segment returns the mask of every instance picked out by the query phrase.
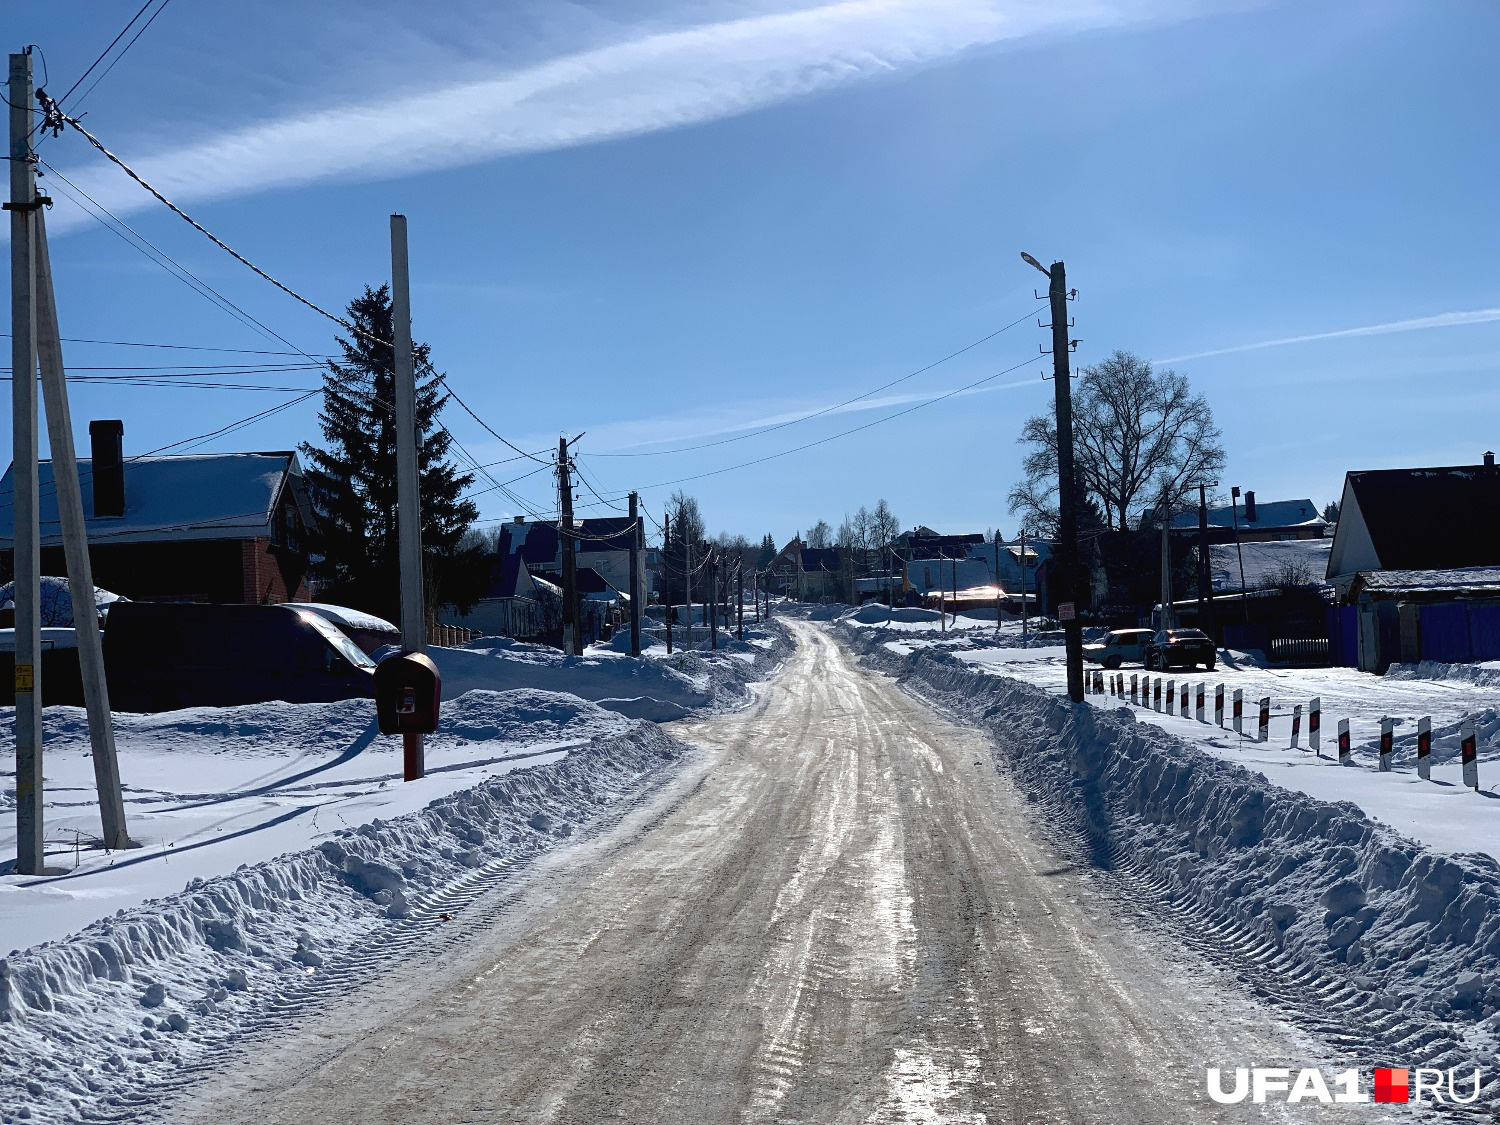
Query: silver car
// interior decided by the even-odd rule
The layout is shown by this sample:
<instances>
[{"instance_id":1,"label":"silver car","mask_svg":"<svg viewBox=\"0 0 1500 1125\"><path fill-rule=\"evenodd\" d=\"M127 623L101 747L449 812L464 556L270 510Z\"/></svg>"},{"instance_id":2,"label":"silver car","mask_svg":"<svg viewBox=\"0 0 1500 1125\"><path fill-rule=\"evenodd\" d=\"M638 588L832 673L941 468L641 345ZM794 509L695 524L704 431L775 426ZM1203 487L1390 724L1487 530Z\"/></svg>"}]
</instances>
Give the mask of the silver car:
<instances>
[{"instance_id":1,"label":"silver car","mask_svg":"<svg viewBox=\"0 0 1500 1125\"><path fill-rule=\"evenodd\" d=\"M1154 637L1151 629L1121 629L1109 632L1102 641L1083 645L1084 660L1099 664L1108 669L1117 669L1125 662L1140 663L1144 661L1146 647Z\"/></svg>"}]
</instances>

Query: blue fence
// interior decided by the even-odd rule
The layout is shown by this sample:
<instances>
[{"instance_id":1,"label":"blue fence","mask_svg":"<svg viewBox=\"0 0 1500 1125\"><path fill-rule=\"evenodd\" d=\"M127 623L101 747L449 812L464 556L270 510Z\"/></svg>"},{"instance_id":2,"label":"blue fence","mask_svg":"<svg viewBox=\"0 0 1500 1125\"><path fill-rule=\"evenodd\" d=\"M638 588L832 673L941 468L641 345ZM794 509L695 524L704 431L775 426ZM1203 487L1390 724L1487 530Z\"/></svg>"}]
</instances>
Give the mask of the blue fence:
<instances>
[{"instance_id":1,"label":"blue fence","mask_svg":"<svg viewBox=\"0 0 1500 1125\"><path fill-rule=\"evenodd\" d=\"M1456 604L1424 606L1420 609L1421 651L1423 659L1449 663L1459 663L1500 659L1500 605Z\"/></svg>"}]
</instances>

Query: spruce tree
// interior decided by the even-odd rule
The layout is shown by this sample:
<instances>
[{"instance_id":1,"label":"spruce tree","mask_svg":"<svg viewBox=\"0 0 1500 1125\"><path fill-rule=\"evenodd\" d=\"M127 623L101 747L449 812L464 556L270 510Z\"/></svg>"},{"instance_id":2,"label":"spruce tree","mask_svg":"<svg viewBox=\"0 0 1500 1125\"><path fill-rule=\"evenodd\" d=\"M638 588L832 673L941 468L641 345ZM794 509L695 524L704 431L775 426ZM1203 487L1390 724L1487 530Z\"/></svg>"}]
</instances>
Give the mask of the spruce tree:
<instances>
[{"instance_id":1,"label":"spruce tree","mask_svg":"<svg viewBox=\"0 0 1500 1125\"><path fill-rule=\"evenodd\" d=\"M317 518L308 535L312 572L323 600L400 620L393 358L393 320L389 287L369 288L348 306L353 339L338 338L344 361L331 361L324 377L324 403L319 419L325 447L302 443L307 483ZM447 460L452 437L437 424L447 400L425 344L414 344L426 610L449 604L467 612L482 594L489 577L489 562L482 547L459 544L478 514L476 506L461 495L474 479Z\"/></svg>"}]
</instances>

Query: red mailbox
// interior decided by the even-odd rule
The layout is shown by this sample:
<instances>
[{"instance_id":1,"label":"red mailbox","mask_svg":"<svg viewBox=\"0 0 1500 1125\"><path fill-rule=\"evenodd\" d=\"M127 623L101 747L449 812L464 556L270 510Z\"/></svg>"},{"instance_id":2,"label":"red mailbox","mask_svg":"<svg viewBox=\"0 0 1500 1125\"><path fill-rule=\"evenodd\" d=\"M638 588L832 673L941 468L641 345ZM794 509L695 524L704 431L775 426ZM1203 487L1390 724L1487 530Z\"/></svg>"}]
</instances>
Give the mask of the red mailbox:
<instances>
[{"instance_id":1,"label":"red mailbox","mask_svg":"<svg viewBox=\"0 0 1500 1125\"><path fill-rule=\"evenodd\" d=\"M383 734L430 734L437 729L441 691L441 678L435 663L423 653L407 653L388 656L377 665L374 674L374 685L379 730Z\"/></svg>"}]
</instances>

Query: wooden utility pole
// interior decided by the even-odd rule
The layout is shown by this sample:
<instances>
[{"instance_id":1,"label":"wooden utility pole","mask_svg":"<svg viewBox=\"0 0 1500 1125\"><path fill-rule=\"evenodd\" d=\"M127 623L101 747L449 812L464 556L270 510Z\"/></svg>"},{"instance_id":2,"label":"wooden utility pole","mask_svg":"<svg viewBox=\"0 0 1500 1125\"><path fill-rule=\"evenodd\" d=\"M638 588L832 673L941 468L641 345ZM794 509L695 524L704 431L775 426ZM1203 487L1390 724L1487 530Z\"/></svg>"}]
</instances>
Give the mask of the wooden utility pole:
<instances>
[{"instance_id":1,"label":"wooden utility pole","mask_svg":"<svg viewBox=\"0 0 1500 1125\"><path fill-rule=\"evenodd\" d=\"M1021 555L1020 561L1021 571L1022 633L1023 642L1029 640L1029 615L1027 593L1027 555L1026 532L1023 526L1019 532Z\"/></svg>"},{"instance_id":2,"label":"wooden utility pole","mask_svg":"<svg viewBox=\"0 0 1500 1125\"><path fill-rule=\"evenodd\" d=\"M1001 629L1003 622L1003 615L1001 602L1000 557L1001 534L997 527L994 539L994 571L996 594L997 632Z\"/></svg>"},{"instance_id":3,"label":"wooden utility pole","mask_svg":"<svg viewBox=\"0 0 1500 1125\"><path fill-rule=\"evenodd\" d=\"M10 202L12 335L13 485L15 641L17 873L37 876L45 872L43 801L43 756L40 608L40 575L36 322L33 301L33 261L34 217L39 206L35 189L35 158L31 147L33 91L30 53L10 54L8 91L10 110Z\"/></svg>"},{"instance_id":4,"label":"wooden utility pole","mask_svg":"<svg viewBox=\"0 0 1500 1125\"><path fill-rule=\"evenodd\" d=\"M1066 283L1064 262L1056 261L1048 269L1024 252L1022 258L1049 277L1049 304L1051 316L1059 486L1059 539L1055 555L1060 589L1059 614L1064 629L1068 694L1074 702L1081 703L1084 697L1081 608L1083 604L1077 520L1077 483L1075 470L1069 357L1071 348L1067 303L1070 298Z\"/></svg>"},{"instance_id":5,"label":"wooden utility pole","mask_svg":"<svg viewBox=\"0 0 1500 1125\"><path fill-rule=\"evenodd\" d=\"M737 639L743 641L743 595L744 591L743 558L738 563L736 568L738 592L736 606L736 619Z\"/></svg>"},{"instance_id":6,"label":"wooden utility pole","mask_svg":"<svg viewBox=\"0 0 1500 1125\"><path fill-rule=\"evenodd\" d=\"M414 359L411 329L409 274L406 218L401 214L390 215L392 267L392 321L398 515L398 544L402 646L406 653L425 653L426 633L420 518L420 478ZM424 737L419 733L403 733L405 780L412 781L425 776Z\"/></svg>"},{"instance_id":7,"label":"wooden utility pole","mask_svg":"<svg viewBox=\"0 0 1500 1125\"><path fill-rule=\"evenodd\" d=\"M630 551L630 605L631 655L637 658L641 655L641 559L643 543L643 530L638 512L638 494L632 490L629 494L629 515L631 526Z\"/></svg>"},{"instance_id":8,"label":"wooden utility pole","mask_svg":"<svg viewBox=\"0 0 1500 1125\"><path fill-rule=\"evenodd\" d=\"M559 437L558 466L557 466L560 496L563 603L563 650L566 655L582 655L581 633L578 621L576 550L567 442L566 437Z\"/></svg>"},{"instance_id":9,"label":"wooden utility pole","mask_svg":"<svg viewBox=\"0 0 1500 1125\"><path fill-rule=\"evenodd\" d=\"M1207 499L1206 495L1207 483L1199 483L1199 575L1198 584L1199 626L1209 637L1215 637L1213 599L1211 554L1208 539Z\"/></svg>"},{"instance_id":10,"label":"wooden utility pole","mask_svg":"<svg viewBox=\"0 0 1500 1125\"><path fill-rule=\"evenodd\" d=\"M37 211L34 218L35 320L53 475L73 612L80 672L88 720L104 847L114 850L130 847L107 687L82 498L66 384L55 296L43 212Z\"/></svg>"},{"instance_id":11,"label":"wooden utility pole","mask_svg":"<svg viewBox=\"0 0 1500 1125\"><path fill-rule=\"evenodd\" d=\"M690 650L693 644L692 637L692 575L693 571L692 562L692 545L691 540L683 536L683 530L680 520L679 536L683 537L684 547L684 568L685 620L687 631L686 645Z\"/></svg>"}]
</instances>

